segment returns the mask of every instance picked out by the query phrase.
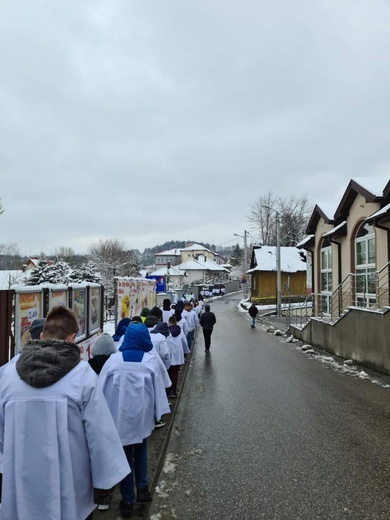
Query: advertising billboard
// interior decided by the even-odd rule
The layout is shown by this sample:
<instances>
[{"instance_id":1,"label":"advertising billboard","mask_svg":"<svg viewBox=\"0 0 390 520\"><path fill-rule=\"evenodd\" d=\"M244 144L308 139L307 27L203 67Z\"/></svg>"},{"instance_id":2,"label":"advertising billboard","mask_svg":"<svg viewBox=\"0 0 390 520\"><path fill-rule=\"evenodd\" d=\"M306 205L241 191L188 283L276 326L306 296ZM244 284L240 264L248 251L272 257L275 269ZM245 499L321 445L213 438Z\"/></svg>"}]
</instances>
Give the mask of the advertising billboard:
<instances>
[{"instance_id":1,"label":"advertising billboard","mask_svg":"<svg viewBox=\"0 0 390 520\"><path fill-rule=\"evenodd\" d=\"M124 318L131 318L137 315L139 316L143 308L146 307L150 308L156 305L156 296L155 281L141 278L117 278L117 322Z\"/></svg>"},{"instance_id":2,"label":"advertising billboard","mask_svg":"<svg viewBox=\"0 0 390 520\"><path fill-rule=\"evenodd\" d=\"M30 338L29 329L34 319L43 317L43 296L41 291L34 290L36 291L25 291L17 293L15 304L15 349L18 353L20 349Z\"/></svg>"}]
</instances>

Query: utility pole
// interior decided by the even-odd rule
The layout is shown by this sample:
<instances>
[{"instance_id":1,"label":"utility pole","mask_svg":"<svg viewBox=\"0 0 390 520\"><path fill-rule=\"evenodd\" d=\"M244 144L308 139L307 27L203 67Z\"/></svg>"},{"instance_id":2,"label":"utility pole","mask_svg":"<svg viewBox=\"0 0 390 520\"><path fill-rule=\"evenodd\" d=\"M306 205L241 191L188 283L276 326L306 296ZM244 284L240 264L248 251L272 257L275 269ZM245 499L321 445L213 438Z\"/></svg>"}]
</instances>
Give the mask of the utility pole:
<instances>
[{"instance_id":1,"label":"utility pole","mask_svg":"<svg viewBox=\"0 0 390 520\"><path fill-rule=\"evenodd\" d=\"M246 301L248 293L247 284L248 284L247 277L247 272L248 268L247 263L247 232L248 231L244 230L244 273L245 277L244 290L244 298Z\"/></svg>"},{"instance_id":2,"label":"utility pole","mask_svg":"<svg viewBox=\"0 0 390 520\"><path fill-rule=\"evenodd\" d=\"M276 304L277 316L280 317L282 316L281 307L281 256L280 233L280 215L278 211L268 206L264 205L263 207L271 211L274 211L276 215L276 231L277 235L276 258L276 270L277 274L276 285Z\"/></svg>"},{"instance_id":3,"label":"utility pole","mask_svg":"<svg viewBox=\"0 0 390 520\"><path fill-rule=\"evenodd\" d=\"M281 317L282 314L281 309L281 268L280 233L280 217L279 212L276 211L276 217L277 239L276 261L277 277L277 317Z\"/></svg>"}]
</instances>

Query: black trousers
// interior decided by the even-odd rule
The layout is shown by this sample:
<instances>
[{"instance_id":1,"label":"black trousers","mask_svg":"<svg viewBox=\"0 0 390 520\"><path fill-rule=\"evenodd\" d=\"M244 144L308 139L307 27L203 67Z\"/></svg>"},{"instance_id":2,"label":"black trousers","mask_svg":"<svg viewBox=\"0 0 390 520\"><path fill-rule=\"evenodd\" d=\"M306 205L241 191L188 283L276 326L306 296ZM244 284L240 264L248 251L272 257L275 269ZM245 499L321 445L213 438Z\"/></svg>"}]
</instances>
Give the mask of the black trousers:
<instances>
[{"instance_id":1,"label":"black trousers","mask_svg":"<svg viewBox=\"0 0 390 520\"><path fill-rule=\"evenodd\" d=\"M210 348L211 340L211 336L213 329L203 329L203 334L205 342L205 349L209 349Z\"/></svg>"}]
</instances>

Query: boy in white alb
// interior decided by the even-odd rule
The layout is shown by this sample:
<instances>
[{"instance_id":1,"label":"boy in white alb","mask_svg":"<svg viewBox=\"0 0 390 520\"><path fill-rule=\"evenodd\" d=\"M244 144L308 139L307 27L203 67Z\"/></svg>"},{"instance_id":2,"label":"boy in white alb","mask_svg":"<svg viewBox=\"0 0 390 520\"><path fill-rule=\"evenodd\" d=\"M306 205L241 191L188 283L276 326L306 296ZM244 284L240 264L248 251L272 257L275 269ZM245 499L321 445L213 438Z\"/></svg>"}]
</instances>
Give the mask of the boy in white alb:
<instances>
[{"instance_id":1,"label":"boy in white alb","mask_svg":"<svg viewBox=\"0 0 390 520\"><path fill-rule=\"evenodd\" d=\"M0 451L3 455L3 492L0 518L8 520L83 520L91 518L95 504L110 496L110 489L130 472L119 437L103 394L97 384L97 376L88 364L80 359L80 349L74 342L78 329L78 322L72 310L57 306L47 316L40 340L29 340L16 361L4 367L0 383Z\"/></svg>"},{"instance_id":2,"label":"boy in white alb","mask_svg":"<svg viewBox=\"0 0 390 520\"><path fill-rule=\"evenodd\" d=\"M120 490L122 497L120 504L120 514L127 519L131 516L135 499L139 502L148 502L152 500L148 487L147 454L147 439L155 427L155 419L159 420L163 414L170 413L164 382L155 355L150 353L153 347L148 330L144 324L132 322L127 329L119 352L110 356L99 375L99 381L118 431L127 459L132 469L132 473L123 479L120 484ZM134 490L134 481L137 488L137 497Z\"/></svg>"}]
</instances>

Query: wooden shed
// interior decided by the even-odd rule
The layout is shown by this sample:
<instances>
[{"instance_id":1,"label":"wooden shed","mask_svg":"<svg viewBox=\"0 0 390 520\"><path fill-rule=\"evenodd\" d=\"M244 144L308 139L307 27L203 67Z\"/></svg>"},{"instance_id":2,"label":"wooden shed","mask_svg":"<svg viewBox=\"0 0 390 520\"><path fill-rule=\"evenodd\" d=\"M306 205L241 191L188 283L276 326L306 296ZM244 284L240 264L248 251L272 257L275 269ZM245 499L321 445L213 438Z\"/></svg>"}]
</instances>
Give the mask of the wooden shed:
<instances>
[{"instance_id":1,"label":"wooden shed","mask_svg":"<svg viewBox=\"0 0 390 520\"><path fill-rule=\"evenodd\" d=\"M276 303L277 272L276 261L277 248L274 246L266 246L254 246L251 260L250 269L246 272L251 278L251 301L257 304L267 305ZM281 271L281 295L283 302L289 298L293 301L300 301L306 294L306 272L307 268L305 255L295 247L280 247Z\"/></svg>"}]
</instances>

